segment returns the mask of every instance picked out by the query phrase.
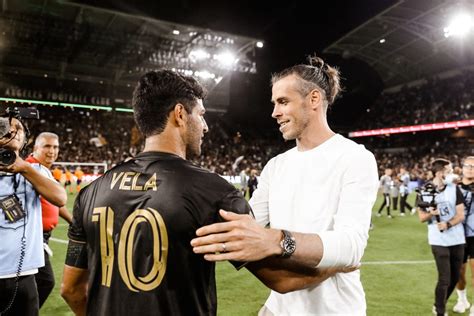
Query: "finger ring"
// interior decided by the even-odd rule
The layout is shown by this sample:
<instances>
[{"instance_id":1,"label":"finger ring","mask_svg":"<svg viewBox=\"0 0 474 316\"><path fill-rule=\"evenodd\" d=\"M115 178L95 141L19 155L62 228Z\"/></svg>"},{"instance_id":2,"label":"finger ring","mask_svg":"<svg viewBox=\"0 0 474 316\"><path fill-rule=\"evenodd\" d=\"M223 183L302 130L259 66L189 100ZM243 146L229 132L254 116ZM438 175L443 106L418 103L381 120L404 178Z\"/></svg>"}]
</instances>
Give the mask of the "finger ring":
<instances>
[{"instance_id":1,"label":"finger ring","mask_svg":"<svg viewBox=\"0 0 474 316\"><path fill-rule=\"evenodd\" d=\"M227 252L226 245L227 244L223 243L221 244L222 248L222 252Z\"/></svg>"}]
</instances>

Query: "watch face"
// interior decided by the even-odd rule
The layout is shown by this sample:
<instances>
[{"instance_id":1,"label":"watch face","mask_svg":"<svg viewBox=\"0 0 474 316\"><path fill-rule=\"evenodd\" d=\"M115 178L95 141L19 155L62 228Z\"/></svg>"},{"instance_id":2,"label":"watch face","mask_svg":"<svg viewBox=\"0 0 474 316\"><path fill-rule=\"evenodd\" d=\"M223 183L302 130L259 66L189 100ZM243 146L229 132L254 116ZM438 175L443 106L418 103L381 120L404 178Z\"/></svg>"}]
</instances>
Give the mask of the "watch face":
<instances>
[{"instance_id":1,"label":"watch face","mask_svg":"<svg viewBox=\"0 0 474 316\"><path fill-rule=\"evenodd\" d=\"M296 249L296 245L295 241L291 238L285 238L284 243L284 248L287 253L292 254L295 250Z\"/></svg>"}]
</instances>

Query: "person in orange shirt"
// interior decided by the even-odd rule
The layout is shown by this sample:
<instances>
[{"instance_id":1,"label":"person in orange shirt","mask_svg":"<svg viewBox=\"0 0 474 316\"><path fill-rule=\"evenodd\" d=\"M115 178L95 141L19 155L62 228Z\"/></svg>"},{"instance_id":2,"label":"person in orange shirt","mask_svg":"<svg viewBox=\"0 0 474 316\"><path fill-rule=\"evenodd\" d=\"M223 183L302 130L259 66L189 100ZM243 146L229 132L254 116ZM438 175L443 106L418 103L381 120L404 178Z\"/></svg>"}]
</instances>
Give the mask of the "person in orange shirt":
<instances>
[{"instance_id":1,"label":"person in orange shirt","mask_svg":"<svg viewBox=\"0 0 474 316\"><path fill-rule=\"evenodd\" d=\"M45 266L39 269L35 276L39 298L39 307L41 308L53 289L55 284L54 275L49 256L53 254L48 244L53 229L57 226L60 216L70 224L72 223L72 216L65 206L58 208L41 197L42 218L43 228L43 239L45 251ZM58 136L53 133L45 132L37 135L35 142L33 152L26 160L31 163L39 163L49 169L56 160L58 156L59 146Z\"/></svg>"},{"instance_id":2,"label":"person in orange shirt","mask_svg":"<svg viewBox=\"0 0 474 316\"><path fill-rule=\"evenodd\" d=\"M52 171L52 174L54 178L57 182L61 183L62 178L63 174L64 174L62 170L56 166Z\"/></svg>"},{"instance_id":3,"label":"person in orange shirt","mask_svg":"<svg viewBox=\"0 0 474 316\"><path fill-rule=\"evenodd\" d=\"M74 173L74 174L76 178L76 191L79 192L81 188L81 185L80 187L84 174L84 172L82 171L80 167L77 167Z\"/></svg>"},{"instance_id":4,"label":"person in orange shirt","mask_svg":"<svg viewBox=\"0 0 474 316\"><path fill-rule=\"evenodd\" d=\"M73 194L72 185L73 175L70 171L69 169L65 168L65 173L66 179L65 186L66 190L69 186L69 193L72 194Z\"/></svg>"}]
</instances>

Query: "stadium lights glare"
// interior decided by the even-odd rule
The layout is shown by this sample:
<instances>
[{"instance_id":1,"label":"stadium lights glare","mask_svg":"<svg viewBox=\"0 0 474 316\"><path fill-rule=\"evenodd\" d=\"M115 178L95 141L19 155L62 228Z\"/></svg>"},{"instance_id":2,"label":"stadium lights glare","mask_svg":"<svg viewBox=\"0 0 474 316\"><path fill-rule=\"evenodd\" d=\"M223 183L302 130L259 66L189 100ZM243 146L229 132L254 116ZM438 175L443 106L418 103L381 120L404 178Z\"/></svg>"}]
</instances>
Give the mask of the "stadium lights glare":
<instances>
[{"instance_id":1,"label":"stadium lights glare","mask_svg":"<svg viewBox=\"0 0 474 316\"><path fill-rule=\"evenodd\" d=\"M179 35L180 33L180 31L178 30L174 30L171 32L175 35Z\"/></svg>"},{"instance_id":2,"label":"stadium lights glare","mask_svg":"<svg viewBox=\"0 0 474 316\"><path fill-rule=\"evenodd\" d=\"M213 79L217 76L215 74L208 72L210 71L204 70L202 71L196 71L195 70L194 75L203 79Z\"/></svg>"},{"instance_id":3,"label":"stadium lights glare","mask_svg":"<svg viewBox=\"0 0 474 316\"><path fill-rule=\"evenodd\" d=\"M99 110L112 111L113 109L112 107L106 106L93 105L83 104L65 103L61 102L55 102L39 100L22 99L10 98L0 97L0 101L18 103L22 103L38 105L60 106L63 107L82 108L94 110ZM120 111L119 108L116 108L116 111Z\"/></svg>"},{"instance_id":4,"label":"stadium lights glare","mask_svg":"<svg viewBox=\"0 0 474 316\"><path fill-rule=\"evenodd\" d=\"M469 33L474 26L474 22L471 16L465 13L461 13L457 15L450 21L450 22L448 26L444 28L444 36L447 38L451 36L459 37L463 37Z\"/></svg>"},{"instance_id":5,"label":"stadium lights glare","mask_svg":"<svg viewBox=\"0 0 474 316\"><path fill-rule=\"evenodd\" d=\"M123 108L117 107L116 106L115 111L120 112L128 112L133 113L133 109L129 108Z\"/></svg>"},{"instance_id":6,"label":"stadium lights glare","mask_svg":"<svg viewBox=\"0 0 474 316\"><path fill-rule=\"evenodd\" d=\"M264 45L263 42L259 41L256 43L256 46L259 48L263 48Z\"/></svg>"},{"instance_id":7,"label":"stadium lights glare","mask_svg":"<svg viewBox=\"0 0 474 316\"><path fill-rule=\"evenodd\" d=\"M210 54L206 52L207 51L201 49L197 49L190 52L189 57L192 60L201 60L206 59L210 57Z\"/></svg>"},{"instance_id":8,"label":"stadium lights glare","mask_svg":"<svg viewBox=\"0 0 474 316\"><path fill-rule=\"evenodd\" d=\"M212 56L215 57L213 58L217 60L222 64L228 66L229 66L237 62L239 60L235 58L234 54L233 54L229 52L225 52Z\"/></svg>"},{"instance_id":9,"label":"stadium lights glare","mask_svg":"<svg viewBox=\"0 0 474 316\"><path fill-rule=\"evenodd\" d=\"M382 44L385 43L386 40L383 38L381 39L380 40L379 42Z\"/></svg>"}]
</instances>

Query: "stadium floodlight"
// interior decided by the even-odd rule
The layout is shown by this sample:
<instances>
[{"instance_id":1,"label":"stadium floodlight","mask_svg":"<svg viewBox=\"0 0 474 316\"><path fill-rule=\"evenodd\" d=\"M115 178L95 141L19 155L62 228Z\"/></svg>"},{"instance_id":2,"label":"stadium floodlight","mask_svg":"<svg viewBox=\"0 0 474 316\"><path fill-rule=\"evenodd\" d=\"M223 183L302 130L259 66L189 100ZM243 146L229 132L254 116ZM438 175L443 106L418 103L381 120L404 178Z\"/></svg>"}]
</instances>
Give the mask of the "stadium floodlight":
<instances>
[{"instance_id":1,"label":"stadium floodlight","mask_svg":"<svg viewBox=\"0 0 474 316\"><path fill-rule=\"evenodd\" d=\"M263 42L259 41L256 43L256 46L259 48L263 48L264 45Z\"/></svg>"},{"instance_id":2,"label":"stadium floodlight","mask_svg":"<svg viewBox=\"0 0 474 316\"><path fill-rule=\"evenodd\" d=\"M385 38L383 38L379 40L379 44L380 43L382 44L386 42Z\"/></svg>"},{"instance_id":3,"label":"stadium floodlight","mask_svg":"<svg viewBox=\"0 0 474 316\"><path fill-rule=\"evenodd\" d=\"M199 60L208 59L210 56L211 55L204 50L202 49L197 49L190 52L189 57L192 60Z\"/></svg>"},{"instance_id":4,"label":"stadium floodlight","mask_svg":"<svg viewBox=\"0 0 474 316\"><path fill-rule=\"evenodd\" d=\"M180 31L178 30L174 30L171 32L175 35L179 35L180 33Z\"/></svg>"},{"instance_id":5,"label":"stadium floodlight","mask_svg":"<svg viewBox=\"0 0 474 316\"><path fill-rule=\"evenodd\" d=\"M452 36L459 37L463 37L467 35L471 30L474 26L474 24L473 20L471 16L465 13L461 13L457 15L453 17L453 18L450 22L447 27L444 28L444 36L447 38Z\"/></svg>"},{"instance_id":6,"label":"stadium floodlight","mask_svg":"<svg viewBox=\"0 0 474 316\"><path fill-rule=\"evenodd\" d=\"M226 51L212 56L222 64L226 66L230 66L238 61L239 60L235 58L235 55L230 52Z\"/></svg>"}]
</instances>

